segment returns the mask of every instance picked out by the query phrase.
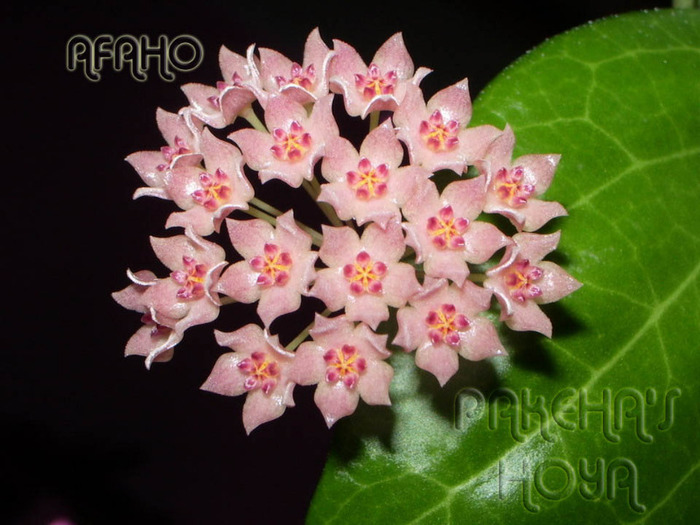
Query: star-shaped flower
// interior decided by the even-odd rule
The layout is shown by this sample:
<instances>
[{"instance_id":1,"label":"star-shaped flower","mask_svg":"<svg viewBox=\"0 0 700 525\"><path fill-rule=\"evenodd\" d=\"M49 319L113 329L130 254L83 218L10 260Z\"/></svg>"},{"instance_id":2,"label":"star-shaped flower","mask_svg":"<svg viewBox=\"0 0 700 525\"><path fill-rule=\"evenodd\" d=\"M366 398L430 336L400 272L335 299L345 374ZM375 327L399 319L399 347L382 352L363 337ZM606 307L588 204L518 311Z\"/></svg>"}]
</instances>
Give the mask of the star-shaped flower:
<instances>
[{"instance_id":1,"label":"star-shaped flower","mask_svg":"<svg viewBox=\"0 0 700 525\"><path fill-rule=\"evenodd\" d=\"M220 271L226 263L223 249L214 243L204 240L192 233L166 238L151 238L151 245L157 257L171 272L169 278L158 279L150 272L127 272L133 284L121 291L113 294L113 298L124 307L143 313L148 313L150 317L147 321L172 330L165 344L153 347L147 357L146 362L147 367L163 353L174 347L188 328L213 321L218 316L220 302L214 290Z\"/></svg>"},{"instance_id":2,"label":"star-shaped flower","mask_svg":"<svg viewBox=\"0 0 700 525\"><path fill-rule=\"evenodd\" d=\"M527 155L511 160L515 143L515 136L510 126L506 126L504 132L489 145L482 162L478 163L480 170L486 174L488 191L484 211L488 213L497 213L505 216L520 230L531 232L537 230L554 217L568 215L565 209L559 202L543 201L536 198L547 190L551 183L561 155L549 154L535 154Z\"/></svg>"},{"instance_id":3,"label":"star-shaped flower","mask_svg":"<svg viewBox=\"0 0 700 525\"><path fill-rule=\"evenodd\" d=\"M271 97L265 110L265 122L271 133L266 133L253 129L242 129L234 132L228 136L241 148L247 165L258 172L260 179L263 183L271 179L279 179L293 187L299 187L304 179L310 180L314 177L313 169L316 162L324 153L325 145L339 134L338 128L331 111L332 95L328 94L315 103L311 115L307 117L307 111L303 106L289 97L282 95Z\"/></svg>"},{"instance_id":4,"label":"star-shaped flower","mask_svg":"<svg viewBox=\"0 0 700 525\"><path fill-rule=\"evenodd\" d=\"M467 78L438 92L426 104L421 90L415 86L407 85L405 97L393 116L393 121L398 130L398 138L406 144L412 164L420 165L432 172L444 169L450 169L459 174L465 171L465 167L482 158L487 146L501 131L496 128L488 125L469 128L467 126L471 118L472 106L468 88Z\"/></svg>"},{"instance_id":5,"label":"star-shaped flower","mask_svg":"<svg viewBox=\"0 0 700 525\"><path fill-rule=\"evenodd\" d=\"M409 351L416 349L416 365L421 368L434 374L442 387L457 371L459 366L458 355L473 361L481 360L487 357L506 354L499 340L494 326L489 320L478 315L489 308L490 304L491 291L480 287L468 280L460 287L450 284L444 279L437 279L426 278L424 290L411 298L410 305L400 309L397 314L399 329L393 343Z\"/></svg>"},{"instance_id":6,"label":"star-shaped flower","mask_svg":"<svg viewBox=\"0 0 700 525\"><path fill-rule=\"evenodd\" d=\"M280 417L288 407L294 406L293 391L295 384L290 378L290 369L296 354L288 352L281 346L277 337L272 335L252 323L230 333L215 331L215 336L219 345L231 348L234 352L224 354L218 359L205 383L200 387L204 390L228 396L247 394L242 416L245 430L249 435L258 425Z\"/></svg>"},{"instance_id":7,"label":"star-shaped flower","mask_svg":"<svg viewBox=\"0 0 700 525\"><path fill-rule=\"evenodd\" d=\"M305 385L317 384L314 399L330 428L338 419L354 413L360 397L369 405L390 405L389 386L393 376L393 368L383 361L391 355L386 348L387 335L377 335L364 324L360 323L356 326L344 316L329 319L316 314L314 327L310 331L313 341L303 343L297 350L295 360L290 371L290 376L295 383Z\"/></svg>"},{"instance_id":8,"label":"star-shaped flower","mask_svg":"<svg viewBox=\"0 0 700 525\"><path fill-rule=\"evenodd\" d=\"M311 250L312 238L296 225L292 210L277 218L276 229L264 221L257 219L242 221L227 219L227 228L233 246L245 259L227 268L218 283L217 290L240 302L251 303L259 300L257 311L266 327L281 315L297 310L301 303L301 296L308 294L308 288L315 275L314 264L317 258L317 253Z\"/></svg>"},{"instance_id":9,"label":"star-shaped flower","mask_svg":"<svg viewBox=\"0 0 700 525\"><path fill-rule=\"evenodd\" d=\"M347 113L352 116L360 116L364 119L369 113L377 111L394 111L403 98L408 84L416 86L432 70L420 67L414 74L414 64L405 46L401 33L396 33L385 42L376 53L368 67L354 48L343 41L334 40L334 49L335 53L330 66L330 89L336 93L342 93Z\"/></svg>"},{"instance_id":10,"label":"star-shaped flower","mask_svg":"<svg viewBox=\"0 0 700 525\"><path fill-rule=\"evenodd\" d=\"M167 142L167 146L161 147L159 151L141 151L130 154L125 160L130 163L148 186L136 190L134 198L148 195L165 199L171 198L165 189L165 179L172 169L178 166L192 166L198 164L202 158L199 152L199 138L203 124L186 111L176 114L158 108L156 112L156 122L161 133Z\"/></svg>"},{"instance_id":11,"label":"star-shaped flower","mask_svg":"<svg viewBox=\"0 0 700 525\"><path fill-rule=\"evenodd\" d=\"M219 229L223 219L236 209L248 209L248 203L254 196L254 191L243 172L243 157L237 148L231 144L218 139L206 128L201 136L200 147L206 169L200 166L179 166L172 170L172 174L165 182L165 190L178 206L187 211L171 213L165 227L180 226L191 229L200 236L206 236Z\"/></svg>"},{"instance_id":12,"label":"star-shaped flower","mask_svg":"<svg viewBox=\"0 0 700 525\"><path fill-rule=\"evenodd\" d=\"M492 290L501 305L501 319L512 329L518 331L536 331L548 337L552 336L552 325L550 320L538 305L557 301L578 289L582 284L555 263L541 260L556 248L560 237L560 232L547 235L528 233L519 233L513 236L514 243L507 248L503 258L499 264L486 272L487 278L483 285Z\"/></svg>"},{"instance_id":13,"label":"star-shaped flower","mask_svg":"<svg viewBox=\"0 0 700 525\"><path fill-rule=\"evenodd\" d=\"M425 182L403 208L403 213L407 220L404 226L407 233L406 243L414 249L417 263L423 263L426 275L437 278L448 278L460 286L469 274L469 268L466 263L480 264L485 262L500 248L508 244L508 238L491 224L475 220L482 210L485 199L485 176L480 176L475 178L453 182L446 187L440 196L432 181Z\"/></svg>"},{"instance_id":14,"label":"star-shaped flower","mask_svg":"<svg viewBox=\"0 0 700 525\"><path fill-rule=\"evenodd\" d=\"M309 294L322 300L332 312L344 307L348 320L365 322L375 330L380 322L389 319L388 305L399 309L420 287L411 264L399 262L405 251L405 244L400 224L391 220L385 230L373 223L366 227L361 239L350 227L323 227L323 243L319 251L319 257L329 267L318 271L315 283Z\"/></svg>"},{"instance_id":15,"label":"star-shaped flower","mask_svg":"<svg viewBox=\"0 0 700 525\"><path fill-rule=\"evenodd\" d=\"M266 93L274 95L283 94L302 104L312 103L328 94L328 66L333 53L321 39L318 28L315 28L308 37L305 46L303 64L294 62L275 50L264 48L259 49L260 59L260 72L262 85Z\"/></svg>"},{"instance_id":16,"label":"star-shaped flower","mask_svg":"<svg viewBox=\"0 0 700 525\"><path fill-rule=\"evenodd\" d=\"M262 91L260 76L254 56L255 44L248 47L246 58L237 54L222 46L219 53L219 63L224 81L218 81L215 87L196 83L191 83L181 86L189 101L191 110L196 117L208 125L217 128L223 128L233 123L238 115L257 98L266 100L267 95Z\"/></svg>"},{"instance_id":17,"label":"star-shaped flower","mask_svg":"<svg viewBox=\"0 0 700 525\"><path fill-rule=\"evenodd\" d=\"M403 159L403 150L390 121L386 120L383 124L371 131L364 140L358 153L348 140L338 137L327 146L322 165L322 174L330 183L321 185L321 191L318 200L332 205L341 220L353 219L360 225L373 221L385 228L390 220L400 221L401 215L400 208L414 191L418 181L426 180L433 174L421 168L412 166L399 167Z\"/></svg>"}]
</instances>

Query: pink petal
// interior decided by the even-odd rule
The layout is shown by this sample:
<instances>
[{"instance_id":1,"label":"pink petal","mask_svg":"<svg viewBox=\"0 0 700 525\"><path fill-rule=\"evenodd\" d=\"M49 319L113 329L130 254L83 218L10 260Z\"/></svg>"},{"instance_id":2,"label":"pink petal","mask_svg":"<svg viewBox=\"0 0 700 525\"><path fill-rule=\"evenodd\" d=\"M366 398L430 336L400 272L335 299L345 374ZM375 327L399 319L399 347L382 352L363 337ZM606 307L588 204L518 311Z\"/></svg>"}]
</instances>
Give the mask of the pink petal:
<instances>
[{"instance_id":1,"label":"pink petal","mask_svg":"<svg viewBox=\"0 0 700 525\"><path fill-rule=\"evenodd\" d=\"M246 392L243 383L245 377L238 368L238 364L242 361L243 357L240 353L234 352L229 352L220 356L214 366L211 373L200 388L203 390L223 395L232 396L240 395Z\"/></svg>"},{"instance_id":2,"label":"pink petal","mask_svg":"<svg viewBox=\"0 0 700 525\"><path fill-rule=\"evenodd\" d=\"M461 341L459 353L462 357L472 361L477 361L489 357L507 354L498 337L495 327L489 320L481 317L471 319L469 328L460 334Z\"/></svg>"},{"instance_id":3,"label":"pink petal","mask_svg":"<svg viewBox=\"0 0 700 525\"><path fill-rule=\"evenodd\" d=\"M331 384L323 381L318 384L315 392L314 401L322 413L329 428L339 419L352 414L355 410L359 401L359 393L355 390L348 390L341 381Z\"/></svg>"},{"instance_id":4,"label":"pink petal","mask_svg":"<svg viewBox=\"0 0 700 525\"><path fill-rule=\"evenodd\" d=\"M523 230L529 232L535 231L539 229L553 218L568 215L567 211L560 203L551 201L543 201L536 199L530 199L522 212L525 218L524 224L522 226Z\"/></svg>"},{"instance_id":5,"label":"pink petal","mask_svg":"<svg viewBox=\"0 0 700 525\"><path fill-rule=\"evenodd\" d=\"M394 374L393 368L387 363L380 361L372 361L360 378L357 386L357 390L363 401L370 405L391 405L389 394L389 387Z\"/></svg>"},{"instance_id":6,"label":"pink petal","mask_svg":"<svg viewBox=\"0 0 700 525\"><path fill-rule=\"evenodd\" d=\"M438 380L441 387L458 371L459 365L457 353L450 347L444 344L440 344L436 346L429 344L425 344L417 350L415 358L416 366L433 374Z\"/></svg>"},{"instance_id":7,"label":"pink petal","mask_svg":"<svg viewBox=\"0 0 700 525\"><path fill-rule=\"evenodd\" d=\"M582 286L582 284L556 264L548 261L542 261L537 264L544 272L544 276L537 283L538 287L542 290L542 295L537 298L536 302L540 304L545 304L557 301L562 298L572 293Z\"/></svg>"}]
</instances>

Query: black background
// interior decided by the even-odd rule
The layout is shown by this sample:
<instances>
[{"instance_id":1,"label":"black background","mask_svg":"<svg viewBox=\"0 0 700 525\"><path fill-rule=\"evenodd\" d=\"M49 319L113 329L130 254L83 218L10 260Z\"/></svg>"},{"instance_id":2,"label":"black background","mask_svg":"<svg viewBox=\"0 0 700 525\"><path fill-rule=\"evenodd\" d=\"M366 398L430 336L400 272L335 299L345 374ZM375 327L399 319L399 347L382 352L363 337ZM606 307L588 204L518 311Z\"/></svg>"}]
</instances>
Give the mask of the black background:
<instances>
[{"instance_id":1,"label":"black background","mask_svg":"<svg viewBox=\"0 0 700 525\"><path fill-rule=\"evenodd\" d=\"M313 389L296 388L297 407L246 437L240 417L243 398L225 398L198 390L222 350L214 343L210 326L189 330L173 361L146 371L140 357L122 358L124 343L140 325L138 314L121 309L109 294L128 285L125 268L165 271L150 252L147 235L166 236L163 224L173 204L152 199L130 199L140 180L123 158L137 150L158 149L163 143L154 120L156 106L174 112L188 102L177 86L191 81L212 85L220 78L217 57L220 44L243 55L250 42L277 50L300 62L307 34L317 25L328 46L334 37L354 45L367 62L390 35L401 30L415 64L436 70L421 83L428 96L468 75L473 98L504 66L547 38L593 19L637 9L669 6L671 2L622 0L506 2L430 1L408 8L385 2L328 4L322 8L299 0L277 4L245 0L220 2L91 5L91 9L64 4L2 7L3 168L0 204L3 237L0 428L4 441L0 453L0 523L45 524L62 515L79 524L205 524L302 522L323 466L331 436L313 403ZM152 71L147 82L138 83L125 72L103 71L103 79L95 84L65 66L65 44L71 36L81 33L93 37L100 34L193 35L205 45L203 65L168 84ZM221 316L214 326L229 331L252 319L235 305Z\"/></svg>"}]
</instances>

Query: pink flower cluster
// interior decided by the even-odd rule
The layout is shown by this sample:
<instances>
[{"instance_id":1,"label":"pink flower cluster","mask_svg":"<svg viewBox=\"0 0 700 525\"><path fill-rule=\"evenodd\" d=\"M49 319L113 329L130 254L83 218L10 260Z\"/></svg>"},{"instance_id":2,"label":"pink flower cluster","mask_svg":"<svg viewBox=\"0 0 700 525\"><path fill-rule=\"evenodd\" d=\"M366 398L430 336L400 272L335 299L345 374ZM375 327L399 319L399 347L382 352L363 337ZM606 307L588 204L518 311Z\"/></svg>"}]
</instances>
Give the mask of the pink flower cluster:
<instances>
[{"instance_id":1,"label":"pink flower cluster","mask_svg":"<svg viewBox=\"0 0 700 525\"><path fill-rule=\"evenodd\" d=\"M295 385L316 385L315 401L329 426L355 410L360 398L370 405L388 405L392 374L389 343L415 355L415 363L444 385L458 370L460 356L471 361L506 354L493 323L485 314L497 298L502 321L513 330L532 330L551 337L552 323L538 305L559 300L581 285L556 264L542 259L557 247L559 234L533 234L552 218L567 214L561 204L540 199L552 181L560 156L534 154L512 159L515 140L511 127L469 126L472 108L466 79L435 93L427 102L419 85L429 69L415 67L399 33L387 40L367 65L352 46L336 40L329 49L316 29L308 36L302 62L295 62L274 50L251 46L244 57L222 47L219 58L223 79L214 86L189 84L182 87L190 103L176 114L159 109L155 118L167 144L156 151L139 151L126 158L146 184L134 193L172 200L180 208L169 216L165 227L182 229L180 235L152 239L153 250L171 273L161 279L149 271L127 272L132 284L113 295L118 304L141 313L143 325L127 343L126 353L146 356L146 364L169 360L187 328L214 321L224 303L256 304L261 324L250 324L229 332L215 332L217 342L231 350L220 357L202 388L222 395L247 395L242 418L247 432L279 416L293 403ZM292 210L283 213L257 198L243 166L257 173L261 184L277 178L293 189L303 187L321 206L329 221L316 230L297 221ZM270 328L274 320L302 308L305 296L318 298L328 309L285 348ZM347 115L370 119L370 130L358 149L341 134L332 110L335 96L341 97ZM229 265L222 247L206 239L225 223L231 244L242 260ZM504 215L514 227L512 237L480 218L483 213ZM240 117L252 125L232 131L224 141L211 131L226 128ZM440 191L434 180L439 170L453 179ZM394 311L398 328L389 321Z\"/></svg>"}]
</instances>

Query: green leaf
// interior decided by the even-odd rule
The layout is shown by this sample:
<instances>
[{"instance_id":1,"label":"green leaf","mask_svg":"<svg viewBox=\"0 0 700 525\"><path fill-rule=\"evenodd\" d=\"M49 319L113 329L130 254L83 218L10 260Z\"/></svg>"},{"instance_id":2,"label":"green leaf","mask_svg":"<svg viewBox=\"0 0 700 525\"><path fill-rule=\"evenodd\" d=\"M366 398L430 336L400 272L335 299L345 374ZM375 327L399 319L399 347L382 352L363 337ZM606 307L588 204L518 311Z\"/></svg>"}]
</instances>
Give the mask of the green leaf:
<instances>
[{"instance_id":1,"label":"green leaf","mask_svg":"<svg viewBox=\"0 0 700 525\"><path fill-rule=\"evenodd\" d=\"M511 356L479 363L461 362L460 372L440 390L434 377L413 366L413 355L394 355L396 376L391 393L394 407L361 407L355 415L339 423L332 452L307 518L310 523L538 523L691 522L700 512L696 489L700 486L700 342L700 212L700 14L696 11L659 11L617 17L584 26L549 40L504 71L476 102L474 124L512 125L518 141L516 154L561 152L564 156L546 199L561 201L571 213L549 229L562 229L562 240L554 259L585 284L582 289L546 310L555 324L553 340L523 332L504 337Z\"/></svg>"}]
</instances>

